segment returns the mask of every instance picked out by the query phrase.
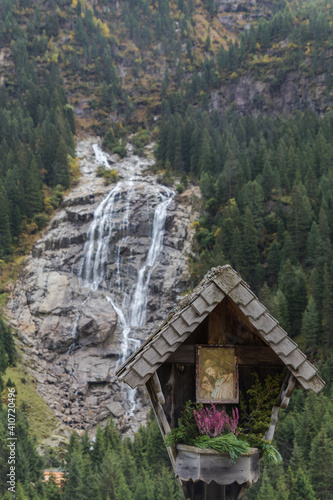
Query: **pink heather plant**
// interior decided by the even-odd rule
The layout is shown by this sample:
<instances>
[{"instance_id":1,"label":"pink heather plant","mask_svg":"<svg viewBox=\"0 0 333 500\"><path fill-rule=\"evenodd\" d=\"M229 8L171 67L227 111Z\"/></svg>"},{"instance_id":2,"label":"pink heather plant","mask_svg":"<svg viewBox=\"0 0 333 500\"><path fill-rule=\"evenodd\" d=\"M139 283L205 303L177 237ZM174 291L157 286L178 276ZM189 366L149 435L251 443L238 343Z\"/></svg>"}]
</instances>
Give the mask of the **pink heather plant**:
<instances>
[{"instance_id":1,"label":"pink heather plant","mask_svg":"<svg viewBox=\"0 0 333 500\"><path fill-rule=\"evenodd\" d=\"M210 437L217 437L224 433L230 432L235 434L238 423L239 417L238 409L232 410L232 417L229 417L223 409L220 413L217 409L212 402L211 404L211 409L208 407L202 410L194 410L194 417L196 421L198 429L200 434L209 436Z\"/></svg>"}]
</instances>

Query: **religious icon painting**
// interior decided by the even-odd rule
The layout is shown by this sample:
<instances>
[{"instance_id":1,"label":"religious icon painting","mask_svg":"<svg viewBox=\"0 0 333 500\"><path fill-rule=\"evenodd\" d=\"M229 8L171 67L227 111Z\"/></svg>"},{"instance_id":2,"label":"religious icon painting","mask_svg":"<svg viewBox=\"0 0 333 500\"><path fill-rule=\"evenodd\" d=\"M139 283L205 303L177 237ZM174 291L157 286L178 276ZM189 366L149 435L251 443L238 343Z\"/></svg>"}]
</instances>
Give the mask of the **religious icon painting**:
<instances>
[{"instance_id":1,"label":"religious icon painting","mask_svg":"<svg viewBox=\"0 0 333 500\"><path fill-rule=\"evenodd\" d=\"M230 404L239 402L238 373L237 355L234 347L209 345L197 345L196 354L196 401L204 403L213 403Z\"/></svg>"}]
</instances>

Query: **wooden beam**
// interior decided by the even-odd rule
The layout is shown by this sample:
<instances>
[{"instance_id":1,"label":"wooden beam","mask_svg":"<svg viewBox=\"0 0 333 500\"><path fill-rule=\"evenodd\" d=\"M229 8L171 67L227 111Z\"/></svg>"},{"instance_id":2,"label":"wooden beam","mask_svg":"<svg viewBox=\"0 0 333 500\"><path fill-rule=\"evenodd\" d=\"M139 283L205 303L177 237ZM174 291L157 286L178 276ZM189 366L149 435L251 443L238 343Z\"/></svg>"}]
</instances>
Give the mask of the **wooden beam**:
<instances>
[{"instance_id":1,"label":"wooden beam","mask_svg":"<svg viewBox=\"0 0 333 500\"><path fill-rule=\"evenodd\" d=\"M227 302L223 301L213 309L209 315L208 332L208 343L212 344L227 345L227 339L226 334L228 330L228 322L229 318L227 312L226 303Z\"/></svg>"},{"instance_id":2,"label":"wooden beam","mask_svg":"<svg viewBox=\"0 0 333 500\"><path fill-rule=\"evenodd\" d=\"M288 372L282 384L282 388L280 394L278 398L278 404L281 408L285 409L288 405L292 394L297 382L297 380L291 372Z\"/></svg>"},{"instance_id":3,"label":"wooden beam","mask_svg":"<svg viewBox=\"0 0 333 500\"><path fill-rule=\"evenodd\" d=\"M279 407L277 406L273 406L271 418L271 423L263 439L271 442L274 436L275 430L277 423L278 419L278 415Z\"/></svg>"},{"instance_id":4,"label":"wooden beam","mask_svg":"<svg viewBox=\"0 0 333 500\"><path fill-rule=\"evenodd\" d=\"M157 374L157 372L154 372L151 382L153 386L155 393L157 397L158 402L162 405L166 404L165 403L165 400L161 386L159 378Z\"/></svg>"},{"instance_id":5,"label":"wooden beam","mask_svg":"<svg viewBox=\"0 0 333 500\"><path fill-rule=\"evenodd\" d=\"M159 379L157 373L155 373L156 377L153 383L152 378L147 381L146 386L148 393L152 403L153 408L163 439L171 430L171 429L157 395L155 391L155 387L161 387ZM175 445L166 448L172 465L174 470L176 466L176 457L177 453ZM181 491L185 499L188 494L186 486L183 483L180 478L177 477Z\"/></svg>"},{"instance_id":6,"label":"wooden beam","mask_svg":"<svg viewBox=\"0 0 333 500\"><path fill-rule=\"evenodd\" d=\"M269 346L247 346L241 345L243 346L235 345L238 357L238 362L239 366L283 366L283 363L280 359ZM171 363L188 364L195 365L195 345L183 344L167 359L166 363Z\"/></svg>"}]
</instances>

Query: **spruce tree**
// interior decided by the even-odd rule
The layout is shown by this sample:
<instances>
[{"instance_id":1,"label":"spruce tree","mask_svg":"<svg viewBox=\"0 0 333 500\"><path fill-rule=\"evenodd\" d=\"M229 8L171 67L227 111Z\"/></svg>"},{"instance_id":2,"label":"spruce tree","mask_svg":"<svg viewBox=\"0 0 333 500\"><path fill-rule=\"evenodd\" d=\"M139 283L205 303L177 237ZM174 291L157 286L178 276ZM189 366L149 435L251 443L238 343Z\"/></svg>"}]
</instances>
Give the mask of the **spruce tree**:
<instances>
[{"instance_id":1,"label":"spruce tree","mask_svg":"<svg viewBox=\"0 0 333 500\"><path fill-rule=\"evenodd\" d=\"M305 500L303 499L312 500L317 500L317 496L315 494L308 477L303 471L301 467L299 467L296 474L294 478L292 490L290 496L290 500Z\"/></svg>"},{"instance_id":2,"label":"spruce tree","mask_svg":"<svg viewBox=\"0 0 333 500\"><path fill-rule=\"evenodd\" d=\"M42 211L42 198L41 193L40 182L36 160L34 158L30 164L26 175L25 196L26 215L31 218L36 214Z\"/></svg>"},{"instance_id":3,"label":"spruce tree","mask_svg":"<svg viewBox=\"0 0 333 500\"><path fill-rule=\"evenodd\" d=\"M290 336L295 337L300 332L302 315L306 307L307 301L306 278L302 269L292 265L288 258L284 264L283 262L279 276L279 287L285 296L287 301L290 324Z\"/></svg>"},{"instance_id":4,"label":"spruce tree","mask_svg":"<svg viewBox=\"0 0 333 500\"><path fill-rule=\"evenodd\" d=\"M5 188L3 183L0 178L0 259L3 258L10 253L12 240L11 239L10 224L9 205Z\"/></svg>"},{"instance_id":5,"label":"spruce tree","mask_svg":"<svg viewBox=\"0 0 333 500\"><path fill-rule=\"evenodd\" d=\"M310 473L311 483L315 491L315 499L325 500L331 497L333 489L333 470L332 466L333 462L333 441L331 433L330 423L330 419L332 419L332 414L326 414L326 416L329 420L323 418L323 425L321 430L313 440L310 455Z\"/></svg>"},{"instance_id":6,"label":"spruce tree","mask_svg":"<svg viewBox=\"0 0 333 500\"><path fill-rule=\"evenodd\" d=\"M259 257L258 240L257 232L255 226L251 210L247 207L245 211L244 223L243 230L243 244L244 254L246 259L245 266L245 278L249 283L250 287L252 287L256 290L261 284L261 278L259 269L260 265Z\"/></svg>"},{"instance_id":7,"label":"spruce tree","mask_svg":"<svg viewBox=\"0 0 333 500\"><path fill-rule=\"evenodd\" d=\"M302 321L302 334L306 340L307 346L307 352L314 353L318 345L319 336L320 332L320 321L315 302L311 294L306 308L303 314Z\"/></svg>"}]
</instances>

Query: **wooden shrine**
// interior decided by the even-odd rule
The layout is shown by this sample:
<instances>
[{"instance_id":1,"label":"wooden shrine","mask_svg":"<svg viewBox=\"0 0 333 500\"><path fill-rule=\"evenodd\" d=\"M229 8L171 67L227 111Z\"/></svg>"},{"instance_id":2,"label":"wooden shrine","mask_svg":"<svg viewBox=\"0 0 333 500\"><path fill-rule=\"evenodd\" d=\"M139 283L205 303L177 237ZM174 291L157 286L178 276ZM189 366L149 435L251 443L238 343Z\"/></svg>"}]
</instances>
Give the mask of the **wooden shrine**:
<instances>
[{"instance_id":1,"label":"wooden shrine","mask_svg":"<svg viewBox=\"0 0 333 500\"><path fill-rule=\"evenodd\" d=\"M266 440L272 440L277 422L279 408L286 408L294 388L300 386L318 393L324 385L315 368L294 342L280 326L237 273L229 265L213 269L169 317L123 365L117 372L118 377L133 388L146 385L163 438L175 427L187 401L216 402L224 408L237 406L240 392L245 393L252 385L254 371L262 381L269 375L280 373L283 381L276 403L272 408L271 424L265 436ZM259 479L260 460L257 448L251 448L249 455L241 456L233 464L228 456L208 449L203 450L187 445L174 445L167 449L185 498L196 500L203 499L241 499L251 485ZM215 376L214 389L211 383L211 375Z\"/></svg>"}]
</instances>

